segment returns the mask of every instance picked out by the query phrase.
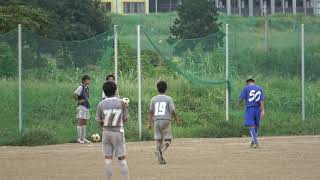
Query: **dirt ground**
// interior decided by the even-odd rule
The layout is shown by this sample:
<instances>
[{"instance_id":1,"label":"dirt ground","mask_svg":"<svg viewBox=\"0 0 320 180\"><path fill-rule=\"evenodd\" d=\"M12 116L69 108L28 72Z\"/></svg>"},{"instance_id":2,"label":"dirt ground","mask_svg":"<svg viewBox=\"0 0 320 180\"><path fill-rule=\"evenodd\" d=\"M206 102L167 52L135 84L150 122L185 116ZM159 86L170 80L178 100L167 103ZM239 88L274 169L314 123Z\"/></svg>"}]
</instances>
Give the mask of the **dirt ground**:
<instances>
[{"instance_id":1,"label":"dirt ground","mask_svg":"<svg viewBox=\"0 0 320 180\"><path fill-rule=\"evenodd\" d=\"M168 165L158 165L154 156L155 142L139 142L127 143L130 174L132 180L301 180L320 180L320 136L301 136L297 137L272 137L260 138L261 149L250 149L248 144L249 138L203 139L176 139L165 155ZM87 145L73 144L54 145L35 147L0 147L0 180L101 180L106 179L104 175L104 163L101 151L101 147L100 143ZM120 180L119 167L117 160L114 160L114 180Z\"/></svg>"}]
</instances>

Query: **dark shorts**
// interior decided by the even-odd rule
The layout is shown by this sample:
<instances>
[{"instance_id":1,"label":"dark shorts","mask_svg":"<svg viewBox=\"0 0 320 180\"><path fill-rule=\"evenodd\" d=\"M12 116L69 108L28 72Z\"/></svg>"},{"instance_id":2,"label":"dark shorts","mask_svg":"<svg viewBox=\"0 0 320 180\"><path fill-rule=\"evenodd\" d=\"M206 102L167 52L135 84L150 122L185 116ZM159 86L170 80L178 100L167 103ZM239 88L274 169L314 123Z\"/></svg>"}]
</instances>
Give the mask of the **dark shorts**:
<instances>
[{"instance_id":1,"label":"dark shorts","mask_svg":"<svg viewBox=\"0 0 320 180\"><path fill-rule=\"evenodd\" d=\"M246 109L245 116L245 120L244 125L247 126L254 126L259 127L260 119L260 115L261 111L260 107L247 107Z\"/></svg>"}]
</instances>

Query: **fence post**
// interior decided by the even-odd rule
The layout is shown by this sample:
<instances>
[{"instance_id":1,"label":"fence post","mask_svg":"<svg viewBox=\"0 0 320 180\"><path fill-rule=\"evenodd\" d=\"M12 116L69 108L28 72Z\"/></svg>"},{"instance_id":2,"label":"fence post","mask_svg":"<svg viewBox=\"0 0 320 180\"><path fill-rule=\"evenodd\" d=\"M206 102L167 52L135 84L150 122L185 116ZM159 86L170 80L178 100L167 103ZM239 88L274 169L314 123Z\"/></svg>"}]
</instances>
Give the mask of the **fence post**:
<instances>
[{"instance_id":1,"label":"fence post","mask_svg":"<svg viewBox=\"0 0 320 180\"><path fill-rule=\"evenodd\" d=\"M114 69L115 81L118 86L118 40L117 25L114 25Z\"/></svg>"},{"instance_id":2,"label":"fence post","mask_svg":"<svg viewBox=\"0 0 320 180\"><path fill-rule=\"evenodd\" d=\"M229 121L229 98L230 100L229 95L229 24L226 24L226 57L225 61L226 67L225 73L226 81L226 121Z\"/></svg>"},{"instance_id":3,"label":"fence post","mask_svg":"<svg viewBox=\"0 0 320 180\"><path fill-rule=\"evenodd\" d=\"M138 116L139 134L139 138L141 141L141 132L142 128L141 111L141 52L140 35L140 25L137 25L137 69L138 87Z\"/></svg>"},{"instance_id":4,"label":"fence post","mask_svg":"<svg viewBox=\"0 0 320 180\"><path fill-rule=\"evenodd\" d=\"M21 134L22 130L23 123L22 108L22 27L20 23L18 26L18 61L19 85L19 131Z\"/></svg>"},{"instance_id":5,"label":"fence post","mask_svg":"<svg viewBox=\"0 0 320 180\"><path fill-rule=\"evenodd\" d=\"M305 54L304 49L305 51L304 46L304 24L301 24L301 78L302 94L302 119L304 122L305 118L305 66L304 68L305 63L305 59L304 54Z\"/></svg>"}]
</instances>

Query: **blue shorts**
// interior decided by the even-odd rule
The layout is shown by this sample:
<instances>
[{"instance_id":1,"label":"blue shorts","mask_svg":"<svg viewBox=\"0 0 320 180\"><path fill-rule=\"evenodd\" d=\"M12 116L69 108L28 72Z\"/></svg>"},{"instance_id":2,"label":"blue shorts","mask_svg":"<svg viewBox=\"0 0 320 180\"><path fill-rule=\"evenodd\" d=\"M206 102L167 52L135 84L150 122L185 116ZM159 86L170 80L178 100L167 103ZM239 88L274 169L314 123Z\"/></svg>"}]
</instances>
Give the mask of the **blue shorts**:
<instances>
[{"instance_id":1,"label":"blue shorts","mask_svg":"<svg viewBox=\"0 0 320 180\"><path fill-rule=\"evenodd\" d=\"M261 110L260 107L247 107L246 109L245 116L245 120L244 125L247 126L254 126L259 127L260 118L260 114Z\"/></svg>"}]
</instances>

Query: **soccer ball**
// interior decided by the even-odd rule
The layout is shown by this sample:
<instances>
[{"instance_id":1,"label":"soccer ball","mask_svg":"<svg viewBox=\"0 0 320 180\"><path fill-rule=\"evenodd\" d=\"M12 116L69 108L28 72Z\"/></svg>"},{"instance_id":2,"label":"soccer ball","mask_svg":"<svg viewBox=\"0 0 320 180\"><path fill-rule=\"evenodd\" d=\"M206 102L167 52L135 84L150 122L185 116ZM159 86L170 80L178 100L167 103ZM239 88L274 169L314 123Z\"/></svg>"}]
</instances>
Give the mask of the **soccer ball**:
<instances>
[{"instance_id":1,"label":"soccer ball","mask_svg":"<svg viewBox=\"0 0 320 180\"><path fill-rule=\"evenodd\" d=\"M122 98L123 102L127 104L131 103L130 102L129 98Z\"/></svg>"},{"instance_id":2,"label":"soccer ball","mask_svg":"<svg viewBox=\"0 0 320 180\"><path fill-rule=\"evenodd\" d=\"M92 134L91 138L92 142L99 142L100 141L100 137L98 133L93 133L95 134Z\"/></svg>"}]
</instances>

